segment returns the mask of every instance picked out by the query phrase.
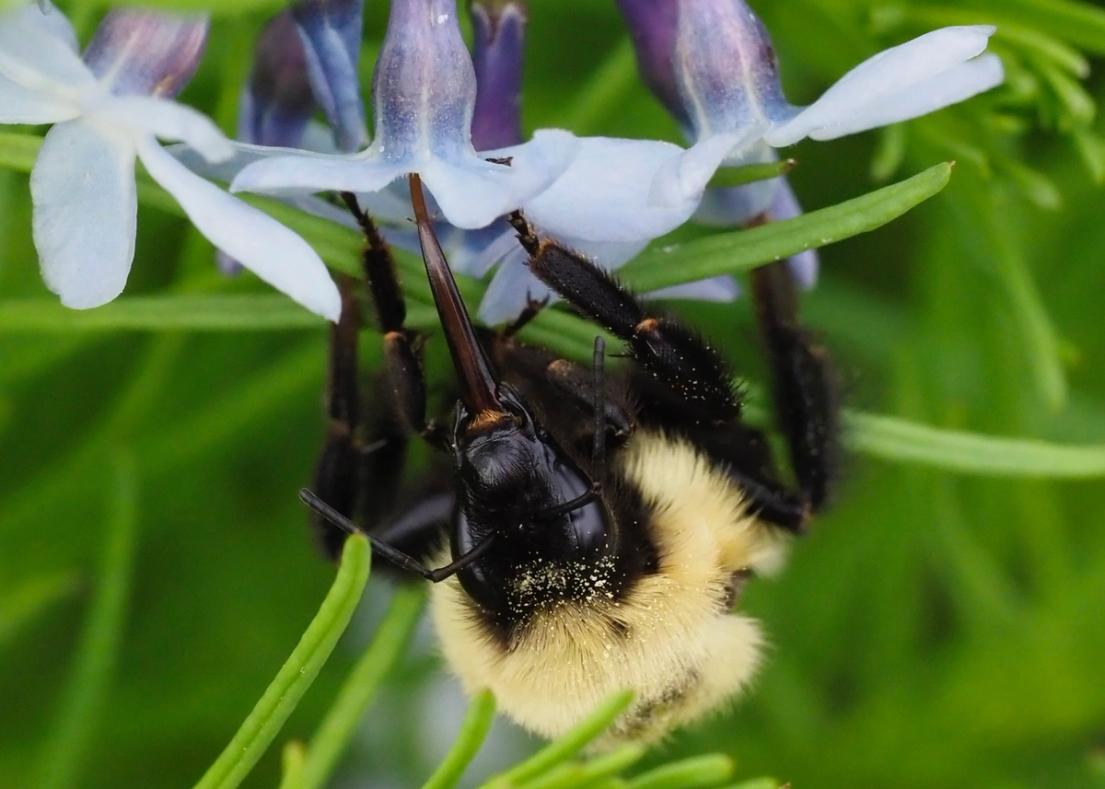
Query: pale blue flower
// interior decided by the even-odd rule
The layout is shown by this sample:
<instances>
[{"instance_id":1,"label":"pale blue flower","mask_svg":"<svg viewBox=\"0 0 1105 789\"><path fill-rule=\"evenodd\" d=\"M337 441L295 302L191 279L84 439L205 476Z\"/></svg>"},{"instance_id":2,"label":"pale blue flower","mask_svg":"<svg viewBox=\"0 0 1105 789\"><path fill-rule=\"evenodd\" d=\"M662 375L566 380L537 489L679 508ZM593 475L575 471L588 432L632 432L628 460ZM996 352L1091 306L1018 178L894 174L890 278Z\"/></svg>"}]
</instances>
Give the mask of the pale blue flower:
<instances>
[{"instance_id":1,"label":"pale blue flower","mask_svg":"<svg viewBox=\"0 0 1105 789\"><path fill-rule=\"evenodd\" d=\"M82 60L76 49L76 39L63 16L49 4L22 5L0 14L0 123L55 123L45 138L31 176L34 237L45 282L68 307L87 308L110 302L123 290L134 256L137 205L134 160L139 158L151 176L175 198L198 229L219 248L238 259L265 280L319 314L335 320L340 312L340 297L321 260L303 240L274 220L193 174L163 149L156 139L181 140L210 162L231 157L232 145L205 116L169 100L194 71L206 38L207 20L133 11L109 12Z\"/></svg>"},{"instance_id":2,"label":"pale blue flower","mask_svg":"<svg viewBox=\"0 0 1105 789\"><path fill-rule=\"evenodd\" d=\"M281 194L330 190L360 193L377 192L410 173L418 173L433 196L444 220L461 229L485 227L543 190L569 162L575 150L574 137L564 132L546 131L524 144L478 154L471 143L471 122L476 96L476 82L472 62L457 25L454 0L393 0L387 34L376 67L374 82L375 136L367 151L349 157L306 154L268 158L246 167L232 183L232 189Z\"/></svg>"}]
</instances>

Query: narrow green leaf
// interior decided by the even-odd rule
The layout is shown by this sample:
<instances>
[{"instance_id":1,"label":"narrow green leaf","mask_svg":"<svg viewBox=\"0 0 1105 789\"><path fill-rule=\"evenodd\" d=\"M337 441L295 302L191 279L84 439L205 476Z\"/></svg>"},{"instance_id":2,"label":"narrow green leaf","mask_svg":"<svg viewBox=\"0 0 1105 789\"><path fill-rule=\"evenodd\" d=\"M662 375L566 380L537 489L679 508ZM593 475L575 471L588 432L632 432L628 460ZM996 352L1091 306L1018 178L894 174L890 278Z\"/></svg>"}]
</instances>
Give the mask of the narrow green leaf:
<instances>
[{"instance_id":1,"label":"narrow green leaf","mask_svg":"<svg viewBox=\"0 0 1105 789\"><path fill-rule=\"evenodd\" d=\"M776 779L768 777L761 777L738 782L724 787L724 789L779 789L780 785Z\"/></svg>"},{"instance_id":2,"label":"narrow green leaf","mask_svg":"<svg viewBox=\"0 0 1105 789\"><path fill-rule=\"evenodd\" d=\"M798 163L795 159L786 159L775 162L747 165L739 167L721 167L710 181L708 186L724 188L740 186L785 175L792 171Z\"/></svg>"},{"instance_id":3,"label":"narrow green leaf","mask_svg":"<svg viewBox=\"0 0 1105 789\"><path fill-rule=\"evenodd\" d=\"M301 741L291 740L283 747L281 758L281 779L278 789L296 789L300 784L306 759L306 747Z\"/></svg>"},{"instance_id":4,"label":"narrow green leaf","mask_svg":"<svg viewBox=\"0 0 1105 789\"><path fill-rule=\"evenodd\" d=\"M634 778L629 783L630 789L690 789L715 785L730 778L735 768L733 760L728 756L719 754L689 758L661 766Z\"/></svg>"},{"instance_id":5,"label":"narrow green leaf","mask_svg":"<svg viewBox=\"0 0 1105 789\"><path fill-rule=\"evenodd\" d=\"M27 133L0 131L0 167L11 169L21 172L31 172L42 141L40 136Z\"/></svg>"},{"instance_id":6,"label":"narrow green leaf","mask_svg":"<svg viewBox=\"0 0 1105 789\"><path fill-rule=\"evenodd\" d=\"M1090 64L1080 51L1051 34L1044 32L1039 28L1027 26L1017 22L1011 17L998 11L983 11L961 7L927 5L918 7L882 7L873 11L872 20L878 30L898 26L907 21L924 28L956 25L997 24L997 39L1014 45L1025 52L1047 60L1080 78L1086 78L1090 72Z\"/></svg>"},{"instance_id":7,"label":"narrow green leaf","mask_svg":"<svg viewBox=\"0 0 1105 789\"><path fill-rule=\"evenodd\" d=\"M531 782L524 785L523 789L584 789L602 783L605 779L613 777L632 766L644 756L647 750L643 745L629 744L609 753L584 762L578 762L561 765Z\"/></svg>"},{"instance_id":8,"label":"narrow green leaf","mask_svg":"<svg viewBox=\"0 0 1105 789\"><path fill-rule=\"evenodd\" d=\"M77 783L85 756L93 740L100 709L110 683L125 623L133 569L138 515L138 477L133 457L122 453L114 461L111 509L107 521L102 555L96 577L96 588L75 654L73 669L62 698L59 714L43 751L37 785L43 789L65 789Z\"/></svg>"},{"instance_id":9,"label":"narrow green leaf","mask_svg":"<svg viewBox=\"0 0 1105 789\"><path fill-rule=\"evenodd\" d=\"M882 459L930 466L969 474L1045 478L1097 478L1105 476L1105 445L1087 446L1062 446L1041 441L996 437L932 427L896 418L849 411L845 415L845 427L848 444L857 451Z\"/></svg>"},{"instance_id":10,"label":"narrow green leaf","mask_svg":"<svg viewBox=\"0 0 1105 789\"><path fill-rule=\"evenodd\" d=\"M372 643L354 668L307 748L306 761L302 770L299 789L322 789L355 732L357 726L385 675L399 659L408 642L416 624L425 598L425 591L422 584L404 586L396 592L387 614L375 633Z\"/></svg>"},{"instance_id":11,"label":"narrow green leaf","mask_svg":"<svg viewBox=\"0 0 1105 789\"><path fill-rule=\"evenodd\" d=\"M1072 134L1079 154L1086 166L1093 181L1099 185L1105 183L1105 142L1093 132L1087 129L1076 129Z\"/></svg>"},{"instance_id":12,"label":"narrow green leaf","mask_svg":"<svg viewBox=\"0 0 1105 789\"><path fill-rule=\"evenodd\" d=\"M610 727L620 714L628 708L633 698L632 692L624 691L613 696L602 704L589 716L572 730L543 748L531 757L507 771L493 778L483 786L487 789L505 789L523 784L573 757Z\"/></svg>"},{"instance_id":13,"label":"narrow green leaf","mask_svg":"<svg viewBox=\"0 0 1105 789\"><path fill-rule=\"evenodd\" d=\"M94 310L71 310L50 299L0 300L0 333L26 333L122 330L165 331L176 330L207 331L281 330L325 327L326 322L279 294L250 294L246 295L207 295L127 296Z\"/></svg>"},{"instance_id":14,"label":"narrow green leaf","mask_svg":"<svg viewBox=\"0 0 1105 789\"><path fill-rule=\"evenodd\" d=\"M942 163L903 181L831 207L810 212L793 219L772 223L747 230L717 234L682 244L648 250L623 270L623 278L635 289L644 292L725 274L737 273L879 228L938 193L948 184L953 168L951 163Z\"/></svg>"},{"instance_id":15,"label":"narrow green leaf","mask_svg":"<svg viewBox=\"0 0 1105 789\"><path fill-rule=\"evenodd\" d=\"M256 764L317 676L349 622L361 596L369 575L370 553L367 540L360 536L351 536L346 542L336 577L318 612L307 628L296 647L224 750L196 785L197 789L230 789L239 785Z\"/></svg>"},{"instance_id":16,"label":"narrow green leaf","mask_svg":"<svg viewBox=\"0 0 1105 789\"><path fill-rule=\"evenodd\" d=\"M483 691L473 698L456 740L447 755L423 786L423 789L452 789L460 780L465 770L479 750L489 731L494 720L496 705L494 696L488 691Z\"/></svg>"},{"instance_id":17,"label":"narrow green leaf","mask_svg":"<svg viewBox=\"0 0 1105 789\"><path fill-rule=\"evenodd\" d=\"M46 576L32 578L10 591L6 591L0 601L0 650L10 644L21 631L62 600L71 597L78 589L78 578L72 573L57 573Z\"/></svg>"},{"instance_id":18,"label":"narrow green leaf","mask_svg":"<svg viewBox=\"0 0 1105 789\"><path fill-rule=\"evenodd\" d=\"M1076 0L968 0L966 5L991 11L998 16L993 20L999 22L1005 19L1011 19L1028 28L1035 29L1068 42L1084 50L1098 54L1105 54L1105 10Z\"/></svg>"}]
</instances>

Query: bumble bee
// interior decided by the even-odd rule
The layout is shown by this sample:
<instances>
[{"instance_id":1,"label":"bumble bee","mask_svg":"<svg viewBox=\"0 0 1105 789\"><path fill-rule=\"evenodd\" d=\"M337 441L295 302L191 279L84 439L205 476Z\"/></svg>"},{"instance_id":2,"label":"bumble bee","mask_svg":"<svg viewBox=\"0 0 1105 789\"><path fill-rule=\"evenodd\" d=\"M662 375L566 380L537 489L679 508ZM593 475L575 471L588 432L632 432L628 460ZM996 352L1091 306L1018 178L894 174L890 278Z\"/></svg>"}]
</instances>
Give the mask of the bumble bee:
<instances>
[{"instance_id":1,"label":"bumble bee","mask_svg":"<svg viewBox=\"0 0 1105 789\"><path fill-rule=\"evenodd\" d=\"M312 490L301 494L332 553L359 520L380 558L433 582L432 611L445 659L469 692L490 688L506 715L537 734L553 738L571 727L613 692L631 688L635 700L606 737L605 744L652 741L725 705L749 682L762 658L763 638L757 622L732 610L745 579L779 566L789 541L824 503L833 477L838 434L835 389L827 356L798 323L793 283L781 263L762 268L752 275L758 321L771 364L774 399L797 483L792 490L779 481L764 434L741 422L741 399L731 371L716 351L677 319L650 315L638 298L585 259L537 235L519 212L511 217L534 273L579 312L624 342L629 365L607 376L603 339L596 338L591 369L516 342L514 332L537 308L501 334L474 328L433 230L417 176L411 176L411 195L429 283L456 374L457 403L451 428L426 420L419 337L404 327L405 307L387 246L351 195L343 195L366 232L366 277L386 349L381 391L391 408L362 423L356 381L356 339L360 321L352 281L343 282L346 309L333 330L329 399L330 429ZM420 434L452 460L449 484L396 515L392 510L408 436Z\"/></svg>"}]
</instances>

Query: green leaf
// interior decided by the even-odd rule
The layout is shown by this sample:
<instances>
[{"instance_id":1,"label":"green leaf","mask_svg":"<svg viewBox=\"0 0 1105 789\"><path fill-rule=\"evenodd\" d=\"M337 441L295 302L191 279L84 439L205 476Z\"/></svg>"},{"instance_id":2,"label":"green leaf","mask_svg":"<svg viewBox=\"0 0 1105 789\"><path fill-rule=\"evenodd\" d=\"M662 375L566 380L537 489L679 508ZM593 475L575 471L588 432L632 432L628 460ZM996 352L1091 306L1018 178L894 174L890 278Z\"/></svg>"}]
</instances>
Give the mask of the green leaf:
<instances>
[{"instance_id":1,"label":"green leaf","mask_svg":"<svg viewBox=\"0 0 1105 789\"><path fill-rule=\"evenodd\" d=\"M967 0L970 6L987 10L997 15L993 20L999 22L1005 19L1012 19L1024 26L1069 42L1084 50L1098 54L1105 54L1105 11L1092 5L1074 0Z\"/></svg>"},{"instance_id":2,"label":"green leaf","mask_svg":"<svg viewBox=\"0 0 1105 789\"><path fill-rule=\"evenodd\" d=\"M522 789L578 789L582 787L592 787L620 773L634 764L644 756L647 750L644 746L637 744L629 744L609 753L584 762L574 762L562 765L524 785Z\"/></svg>"},{"instance_id":3,"label":"green leaf","mask_svg":"<svg viewBox=\"0 0 1105 789\"><path fill-rule=\"evenodd\" d=\"M300 783L306 759L306 747L301 741L291 740L284 746L281 756L281 780L278 789L296 789Z\"/></svg>"},{"instance_id":4,"label":"green leaf","mask_svg":"<svg viewBox=\"0 0 1105 789\"><path fill-rule=\"evenodd\" d=\"M1105 445L1091 446L1062 446L1041 441L996 437L932 427L896 418L848 411L844 421L848 445L855 450L880 459L928 466L970 474L1019 477L1087 479L1105 477Z\"/></svg>"},{"instance_id":5,"label":"green leaf","mask_svg":"<svg viewBox=\"0 0 1105 789\"><path fill-rule=\"evenodd\" d=\"M256 764L314 680L350 621L362 594L369 575L370 555L368 542L363 536L352 536L346 540L336 577L318 612L307 628L296 647L226 747L196 785L197 789L232 789L240 784Z\"/></svg>"},{"instance_id":6,"label":"green leaf","mask_svg":"<svg viewBox=\"0 0 1105 789\"><path fill-rule=\"evenodd\" d=\"M75 661L51 735L43 751L37 786L47 789L64 789L75 785L80 775L82 763L96 732L100 709L110 683L125 623L133 569L138 515L138 477L133 457L129 454L120 454L114 461L111 509L108 518L94 595L75 653Z\"/></svg>"},{"instance_id":7,"label":"green leaf","mask_svg":"<svg viewBox=\"0 0 1105 789\"><path fill-rule=\"evenodd\" d=\"M473 698L456 740L447 755L423 786L423 789L452 789L460 780L465 770L478 752L489 731L494 720L496 705L494 697L489 691L483 691Z\"/></svg>"},{"instance_id":8,"label":"green leaf","mask_svg":"<svg viewBox=\"0 0 1105 789\"><path fill-rule=\"evenodd\" d=\"M636 777L629 782L630 789L690 789L715 785L730 778L735 768L734 762L729 756L717 754L695 757L667 764Z\"/></svg>"},{"instance_id":9,"label":"green leaf","mask_svg":"<svg viewBox=\"0 0 1105 789\"><path fill-rule=\"evenodd\" d=\"M737 273L879 228L935 195L948 185L954 165L944 162L903 181L831 207L810 212L796 218L739 231L717 234L682 244L649 249L622 271L622 278L638 291L645 292L720 275Z\"/></svg>"},{"instance_id":10,"label":"green leaf","mask_svg":"<svg viewBox=\"0 0 1105 789\"><path fill-rule=\"evenodd\" d=\"M79 585L77 577L74 573L64 572L30 579L14 589L5 592L0 602L0 650L9 645L22 630L41 616L50 608L62 600L72 596L77 590Z\"/></svg>"},{"instance_id":11,"label":"green leaf","mask_svg":"<svg viewBox=\"0 0 1105 789\"><path fill-rule=\"evenodd\" d=\"M0 333L24 333L137 330L148 331L269 331L326 327L325 321L309 312L282 295L267 293L242 295L195 295L127 296L93 310L71 310L53 300L29 299L0 301Z\"/></svg>"},{"instance_id":12,"label":"green leaf","mask_svg":"<svg viewBox=\"0 0 1105 789\"><path fill-rule=\"evenodd\" d=\"M368 649L353 669L315 735L307 745L306 757L297 786L301 789L319 789L324 786L356 730L357 726L383 679L400 657L416 625L425 597L423 585L406 585L396 592L386 616L378 628Z\"/></svg>"},{"instance_id":13,"label":"green leaf","mask_svg":"<svg viewBox=\"0 0 1105 789\"><path fill-rule=\"evenodd\" d=\"M785 175L792 171L797 166L797 159L786 159L775 162L747 165L739 167L721 167L709 182L709 187L724 188L740 186Z\"/></svg>"},{"instance_id":14,"label":"green leaf","mask_svg":"<svg viewBox=\"0 0 1105 789\"><path fill-rule=\"evenodd\" d=\"M632 702L633 694L628 690L612 696L583 721L570 731L543 748L530 758L498 776L494 777L483 786L487 789L505 789L522 785L573 757L610 727Z\"/></svg>"}]
</instances>

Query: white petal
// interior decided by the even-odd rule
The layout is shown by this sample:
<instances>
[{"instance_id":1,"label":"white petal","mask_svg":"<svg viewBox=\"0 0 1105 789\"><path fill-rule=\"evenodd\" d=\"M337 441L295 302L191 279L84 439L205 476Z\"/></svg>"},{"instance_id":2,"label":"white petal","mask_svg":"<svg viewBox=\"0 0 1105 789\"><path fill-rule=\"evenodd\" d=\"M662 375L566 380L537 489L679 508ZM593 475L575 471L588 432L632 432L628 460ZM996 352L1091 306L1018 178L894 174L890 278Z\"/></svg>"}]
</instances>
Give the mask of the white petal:
<instances>
[{"instance_id":1,"label":"white petal","mask_svg":"<svg viewBox=\"0 0 1105 789\"><path fill-rule=\"evenodd\" d=\"M250 164L241 171L231 184L231 192L245 191L272 194L298 194L323 191L375 192L381 189L411 170L405 163L397 164L370 159L364 155L330 155L302 153L297 155L269 158Z\"/></svg>"},{"instance_id":2,"label":"white petal","mask_svg":"<svg viewBox=\"0 0 1105 789\"><path fill-rule=\"evenodd\" d=\"M668 162L657 175L650 192L650 202L657 206L681 205L690 200L697 204L701 199L704 189L722 163L741 151L744 146L761 137L764 129L757 127L738 133L711 134L701 139L678 157Z\"/></svg>"},{"instance_id":3,"label":"white petal","mask_svg":"<svg viewBox=\"0 0 1105 789\"><path fill-rule=\"evenodd\" d=\"M76 118L80 113L76 103L59 98L47 93L30 90L0 75L0 123L11 124L36 124L55 123Z\"/></svg>"},{"instance_id":4,"label":"white petal","mask_svg":"<svg viewBox=\"0 0 1105 789\"><path fill-rule=\"evenodd\" d=\"M834 125L826 125L812 131L809 136L816 140L826 140L915 118L968 99L1001 84L1004 78L1004 70L1000 57L988 53L911 87L906 91L884 99Z\"/></svg>"},{"instance_id":5,"label":"white petal","mask_svg":"<svg viewBox=\"0 0 1105 789\"><path fill-rule=\"evenodd\" d=\"M529 299L540 300L548 298L551 303L557 299L551 290L531 273L524 261L526 255L512 254L498 269L489 286L479 307L478 316L483 323L490 326L498 325L513 320L526 308Z\"/></svg>"},{"instance_id":6,"label":"white petal","mask_svg":"<svg viewBox=\"0 0 1105 789\"><path fill-rule=\"evenodd\" d=\"M134 256L137 205L134 172L134 151L127 139L108 135L80 120L58 124L46 135L31 176L34 241L39 254L43 277L48 287L59 295L63 304L76 308L90 308L109 302L123 290Z\"/></svg>"},{"instance_id":7,"label":"white petal","mask_svg":"<svg viewBox=\"0 0 1105 789\"><path fill-rule=\"evenodd\" d=\"M698 202L698 196L686 195L676 204L658 205L651 199L654 182L662 169L669 168L669 181L661 198L679 197L678 169L684 149L668 142L592 137L581 138L578 153L566 171L548 188L523 206L526 215L535 223L557 237L572 237L587 241L633 242L654 238L679 226L691 216Z\"/></svg>"},{"instance_id":8,"label":"white petal","mask_svg":"<svg viewBox=\"0 0 1105 789\"><path fill-rule=\"evenodd\" d=\"M65 98L71 98L81 91L91 89L95 84L95 78L72 46L71 30L54 17L60 16L60 12L50 6L45 13L36 4L25 4L0 14L0 74L28 89L48 93Z\"/></svg>"},{"instance_id":9,"label":"white petal","mask_svg":"<svg viewBox=\"0 0 1105 789\"><path fill-rule=\"evenodd\" d=\"M789 121L776 127L765 135L767 142L778 147L792 144L809 135L817 129L847 123L854 114L868 111L882 101L941 75L985 52L989 37L995 32L995 27L978 25L942 28L880 53L854 68L825 93L819 100Z\"/></svg>"},{"instance_id":10,"label":"white petal","mask_svg":"<svg viewBox=\"0 0 1105 789\"><path fill-rule=\"evenodd\" d=\"M159 146L152 137L139 142L139 155L149 174L176 199L198 230L217 247L278 289L309 309L333 321L340 316L341 302L338 291L321 259L302 238L268 216L192 173Z\"/></svg>"},{"instance_id":11,"label":"white petal","mask_svg":"<svg viewBox=\"0 0 1105 789\"><path fill-rule=\"evenodd\" d=\"M735 301L740 296L740 287L735 278L729 275L723 275L716 277L657 290L646 294L648 299L669 299L692 300L725 303Z\"/></svg>"},{"instance_id":12,"label":"white petal","mask_svg":"<svg viewBox=\"0 0 1105 789\"><path fill-rule=\"evenodd\" d=\"M503 218L486 227L474 230L458 230L439 232L439 238L445 250L451 267L454 271L476 278L482 278L493 266L518 249L519 245L516 232Z\"/></svg>"},{"instance_id":13,"label":"white petal","mask_svg":"<svg viewBox=\"0 0 1105 789\"><path fill-rule=\"evenodd\" d=\"M202 114L186 106L173 101L150 96L131 96L108 96L90 107L90 114L103 122L118 124L139 134L148 134L167 140L182 141L195 150L208 161L217 162L226 160L233 156L235 151L230 142L212 121Z\"/></svg>"},{"instance_id":14,"label":"white petal","mask_svg":"<svg viewBox=\"0 0 1105 789\"><path fill-rule=\"evenodd\" d=\"M433 196L443 216L450 224L463 229L472 229L485 227L501 216L520 207L523 201L517 198L520 186L526 186L508 166L481 161L474 158L469 161L454 163L438 158L427 161L419 170L426 187Z\"/></svg>"}]
</instances>

